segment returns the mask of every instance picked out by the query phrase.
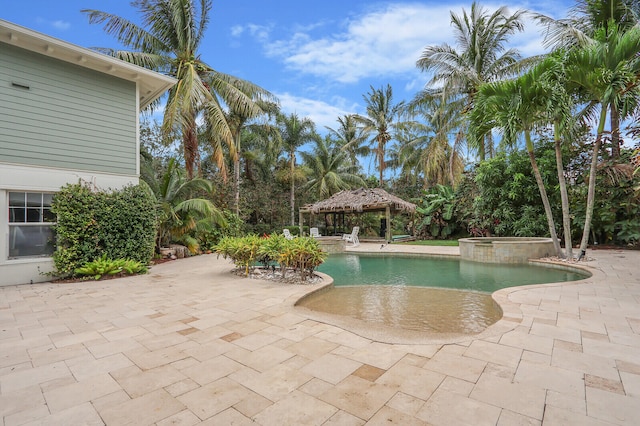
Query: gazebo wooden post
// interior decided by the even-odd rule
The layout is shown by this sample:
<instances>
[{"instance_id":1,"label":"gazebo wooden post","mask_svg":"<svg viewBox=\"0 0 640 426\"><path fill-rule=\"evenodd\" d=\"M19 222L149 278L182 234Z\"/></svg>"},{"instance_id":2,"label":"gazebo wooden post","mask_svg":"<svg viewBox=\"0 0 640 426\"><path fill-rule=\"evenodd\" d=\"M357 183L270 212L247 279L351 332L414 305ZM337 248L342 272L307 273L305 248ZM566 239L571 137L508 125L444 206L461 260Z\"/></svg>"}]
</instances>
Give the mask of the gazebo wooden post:
<instances>
[{"instance_id":1,"label":"gazebo wooden post","mask_svg":"<svg viewBox=\"0 0 640 426\"><path fill-rule=\"evenodd\" d=\"M390 207L388 204L385 209L386 224L385 237L387 243L391 243L391 224Z\"/></svg>"},{"instance_id":2,"label":"gazebo wooden post","mask_svg":"<svg viewBox=\"0 0 640 426\"><path fill-rule=\"evenodd\" d=\"M301 209L299 209L299 236L302 237L303 235L303 210Z\"/></svg>"}]
</instances>

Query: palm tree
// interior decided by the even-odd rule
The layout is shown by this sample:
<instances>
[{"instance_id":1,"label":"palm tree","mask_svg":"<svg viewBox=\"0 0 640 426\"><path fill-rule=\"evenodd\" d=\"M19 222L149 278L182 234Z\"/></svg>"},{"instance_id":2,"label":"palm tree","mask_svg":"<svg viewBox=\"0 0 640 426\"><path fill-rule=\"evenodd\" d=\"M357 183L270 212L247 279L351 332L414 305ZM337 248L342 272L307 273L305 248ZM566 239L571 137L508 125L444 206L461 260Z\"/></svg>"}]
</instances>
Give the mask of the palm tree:
<instances>
[{"instance_id":1,"label":"palm tree","mask_svg":"<svg viewBox=\"0 0 640 426\"><path fill-rule=\"evenodd\" d=\"M231 105L225 115L226 119L232 134L233 140L233 155L232 155L234 170L234 205L235 213L239 216L240 184L240 159L242 155L242 131L248 125L249 121L257 118L258 116L266 114L275 114L277 110L277 104L260 99L256 101L260 110L239 110ZM247 96L253 98L257 95L264 97L267 93L251 93ZM217 149L222 152L221 146Z\"/></svg>"},{"instance_id":2,"label":"palm tree","mask_svg":"<svg viewBox=\"0 0 640 426\"><path fill-rule=\"evenodd\" d=\"M324 199L342 190L352 188L356 186L366 186L364 180L356 174L359 166L350 164L347 152L343 150L340 146L335 145L331 139L328 137L324 139L319 138L315 140L315 147L311 153L305 152L301 152L302 157L306 165L311 171L312 178L306 183L306 188L315 194L318 199Z\"/></svg>"},{"instance_id":3,"label":"palm tree","mask_svg":"<svg viewBox=\"0 0 640 426\"><path fill-rule=\"evenodd\" d=\"M363 96L366 103L366 116L358 115L354 115L354 120L362 126L362 130L364 134L371 137L370 142L374 147L370 149L374 153L379 173L379 184L382 188L384 184L384 173L386 165L386 151L387 143L393 139L393 132L401 129L405 123L399 121L400 114L404 109L404 102L393 105L393 95L391 86L387 84L386 88L375 89L370 85L370 92Z\"/></svg>"},{"instance_id":4,"label":"palm tree","mask_svg":"<svg viewBox=\"0 0 640 426\"><path fill-rule=\"evenodd\" d=\"M571 234L571 220L568 196L562 156L562 144L574 140L581 124L580 116L574 117L572 113L575 106L573 98L566 89L566 55L564 51L558 50L546 58L530 71L531 79L543 88L544 98L540 100L546 104L546 120L553 125L554 145L557 173L561 198L564 237L565 243L565 257L573 261L573 250Z\"/></svg>"},{"instance_id":5,"label":"palm tree","mask_svg":"<svg viewBox=\"0 0 640 426\"><path fill-rule=\"evenodd\" d=\"M531 133L535 126L541 123L546 123L546 109L544 88L535 82L532 74L528 73L514 80L508 80L485 84L481 86L476 99L476 106L471 114L471 120L477 137L481 138L493 128L498 127L503 131L504 139L506 143L514 144L519 134L524 134L526 148L529 156L534 176L536 180L547 218L549 232L554 244L557 255L562 257L562 252L556 231L552 212L546 191L534 153L534 148Z\"/></svg>"},{"instance_id":6,"label":"palm tree","mask_svg":"<svg viewBox=\"0 0 640 426\"><path fill-rule=\"evenodd\" d=\"M424 175L425 187L436 184L449 185L454 189L461 176L464 168L464 162L460 153L460 145L463 133L463 118L455 104L443 102L441 98L420 99L416 97L409 105L410 112L423 118L422 130L425 135L412 141L405 145L405 150L414 152L417 157L416 165L420 166ZM448 142L453 137L453 146Z\"/></svg>"},{"instance_id":7,"label":"palm tree","mask_svg":"<svg viewBox=\"0 0 640 426\"><path fill-rule=\"evenodd\" d=\"M640 28L636 27L624 33L618 32L614 24L611 24L606 33L602 30L593 42L582 48L574 50L569 53L566 73L569 85L589 99L591 107L600 106L597 123L597 131L590 165L586 215L582 238L580 246L581 256L584 256L587 247L595 199L595 191L596 171L607 115L612 105L620 106L621 118L631 113L640 104L640 58L637 53L640 42Z\"/></svg>"},{"instance_id":8,"label":"palm tree","mask_svg":"<svg viewBox=\"0 0 640 426\"><path fill-rule=\"evenodd\" d=\"M315 124L308 118L300 118L295 112L289 115L279 114L276 119L279 130L279 134L280 144L289 156L290 202L291 226L295 226L295 176L296 154L298 148L304 144L316 140L318 136L315 131Z\"/></svg>"},{"instance_id":9,"label":"palm tree","mask_svg":"<svg viewBox=\"0 0 640 426\"><path fill-rule=\"evenodd\" d=\"M340 147L348 153L349 159L354 166L359 164L358 156L364 157L369 155L370 153L369 147L363 145L366 141L366 135L363 135L362 128L358 127L357 123L353 114L341 116L337 118L339 125L337 129L326 127L329 132L329 134L337 143Z\"/></svg>"},{"instance_id":10,"label":"palm tree","mask_svg":"<svg viewBox=\"0 0 640 426\"><path fill-rule=\"evenodd\" d=\"M508 16L506 7L502 7L490 14L475 1L469 14L463 9L462 17L451 12L451 22L453 26L459 50L445 44L438 46L429 46L424 49L416 64L419 69L426 72L433 72L433 77L427 84L431 96L437 96L449 101L453 99L461 101L461 112L467 112L473 107L474 98L481 84L514 76L520 68L533 60L521 61L519 53L514 49L504 49L510 35L523 30L522 20L524 11L520 10ZM494 147L489 138L478 142L477 148L481 161L485 158L488 150L490 155Z\"/></svg>"},{"instance_id":11,"label":"palm tree","mask_svg":"<svg viewBox=\"0 0 640 426\"><path fill-rule=\"evenodd\" d=\"M268 93L252 83L217 71L201 59L198 51L207 27L212 0L137 0L131 3L142 15L142 26L111 13L86 9L81 11L88 15L90 23L104 24L105 31L116 37L118 41L132 50L122 51L111 49L98 49L105 53L135 64L159 71L176 78L177 82L169 91L163 122L165 132L176 130L181 133L188 179L193 177L199 164L197 125L198 115L202 113L209 130L209 139L221 141L229 146L233 147L233 134L224 116L224 104L245 116L253 116L262 112L253 100L257 97ZM219 169L224 170L225 164L220 150L214 150Z\"/></svg>"},{"instance_id":12,"label":"palm tree","mask_svg":"<svg viewBox=\"0 0 640 426\"><path fill-rule=\"evenodd\" d=\"M623 33L630 30L640 22L640 6L636 0L604 0L600 1L584 0L578 0L572 9L568 18L556 20L542 14L534 14L534 18L546 27L545 44L555 50L560 49L569 50L584 47L594 42L597 33L606 38L613 31ZM621 141L620 134L620 123L621 119L618 106L613 102L610 107L611 141L611 154L614 159L619 158Z\"/></svg>"},{"instance_id":13,"label":"palm tree","mask_svg":"<svg viewBox=\"0 0 640 426\"><path fill-rule=\"evenodd\" d=\"M163 176L159 179L148 173L143 174L143 178L155 196L158 215L158 225L157 244L158 248L173 242L180 242L185 244L192 253L198 250L198 241L190 233L199 227L213 224L224 225L225 220L223 215L210 200L194 196L199 192L211 193L213 188L211 182L198 178L190 180L185 179L177 165L175 159L171 159Z\"/></svg>"}]
</instances>

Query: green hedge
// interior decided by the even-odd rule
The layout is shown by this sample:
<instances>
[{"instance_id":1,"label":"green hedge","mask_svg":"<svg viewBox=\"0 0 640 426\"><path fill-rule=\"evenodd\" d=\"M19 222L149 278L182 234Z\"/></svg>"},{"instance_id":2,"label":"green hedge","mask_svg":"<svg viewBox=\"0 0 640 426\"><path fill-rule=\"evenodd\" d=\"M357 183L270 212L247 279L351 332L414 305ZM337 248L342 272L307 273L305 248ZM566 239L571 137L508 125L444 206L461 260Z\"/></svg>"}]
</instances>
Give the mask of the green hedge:
<instances>
[{"instance_id":1,"label":"green hedge","mask_svg":"<svg viewBox=\"0 0 640 426\"><path fill-rule=\"evenodd\" d=\"M95 192L82 184L65 185L53 198L52 210L57 216L57 223L55 227L57 248L53 255L56 270L54 274L61 277L71 277L76 275L76 269L105 256L111 259L126 259L136 261L145 265L149 263L153 255L156 231L156 217L153 196L142 186L128 186L120 190L107 192L103 191Z\"/></svg>"}]
</instances>

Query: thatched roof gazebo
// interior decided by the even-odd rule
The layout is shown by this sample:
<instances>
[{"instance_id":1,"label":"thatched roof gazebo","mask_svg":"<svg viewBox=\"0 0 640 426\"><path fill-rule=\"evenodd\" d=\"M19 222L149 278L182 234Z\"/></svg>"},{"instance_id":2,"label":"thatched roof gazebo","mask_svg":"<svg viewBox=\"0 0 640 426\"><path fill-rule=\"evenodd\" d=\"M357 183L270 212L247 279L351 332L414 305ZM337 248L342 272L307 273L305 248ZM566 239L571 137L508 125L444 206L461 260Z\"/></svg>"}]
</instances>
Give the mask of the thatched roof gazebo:
<instances>
[{"instance_id":1,"label":"thatched roof gazebo","mask_svg":"<svg viewBox=\"0 0 640 426\"><path fill-rule=\"evenodd\" d=\"M385 241L391 241L391 234L390 223L391 214L400 212L409 213L414 213L416 208L415 204L405 201L398 197L391 194L380 188L361 188L353 190L344 190L335 194L329 198L312 204L306 205L299 210L299 217L300 231L302 234L303 218L304 213L318 214L323 213L357 213L379 211L384 211L386 220Z\"/></svg>"}]
</instances>

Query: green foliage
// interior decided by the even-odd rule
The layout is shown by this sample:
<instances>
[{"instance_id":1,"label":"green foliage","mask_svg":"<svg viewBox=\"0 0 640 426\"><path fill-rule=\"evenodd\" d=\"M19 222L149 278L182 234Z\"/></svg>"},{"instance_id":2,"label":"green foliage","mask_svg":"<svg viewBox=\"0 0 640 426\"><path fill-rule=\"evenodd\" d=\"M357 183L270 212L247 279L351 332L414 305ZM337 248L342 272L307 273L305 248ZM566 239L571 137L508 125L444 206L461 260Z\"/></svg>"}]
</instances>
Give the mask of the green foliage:
<instances>
[{"instance_id":1,"label":"green foliage","mask_svg":"<svg viewBox=\"0 0 640 426\"><path fill-rule=\"evenodd\" d=\"M243 237L224 237L220 240L219 244L214 247L214 251L225 258L230 258L238 268L244 268L246 276L249 274L249 270L256 263L258 256L258 251L261 245L261 238L255 235L248 235Z\"/></svg>"},{"instance_id":2,"label":"green foliage","mask_svg":"<svg viewBox=\"0 0 640 426\"><path fill-rule=\"evenodd\" d=\"M596 177L596 189L594 210L591 225L591 233L592 241L600 244L637 245L640 241L640 195L635 191L635 187L640 185L640 174L634 174L633 168L624 162L630 154L630 150L622 150L621 155L623 162L619 163L604 163L599 167ZM581 234L586 212L585 200L587 187L585 183L586 177L580 180L580 184L570 187L571 203L571 209L574 215L572 226Z\"/></svg>"},{"instance_id":3,"label":"green foliage","mask_svg":"<svg viewBox=\"0 0 640 426\"><path fill-rule=\"evenodd\" d=\"M88 263L105 256L111 259L129 259L145 265L152 259L156 229L156 219L153 198L149 191L141 186L128 186L119 191L105 192L95 192L83 184L65 185L54 197L51 210L57 215L57 223L55 229L58 246L53 255L55 269L54 275L62 277L76 276L76 270Z\"/></svg>"},{"instance_id":4,"label":"green foliage","mask_svg":"<svg viewBox=\"0 0 640 426\"><path fill-rule=\"evenodd\" d=\"M509 154L501 154L478 165L473 176L474 181L470 182L468 177L462 182L456 193L456 205L455 212L457 220L474 236L548 236L548 227L539 191L533 174L528 156L525 151L514 151ZM554 169L555 155L551 146L543 145L535 152L550 200L550 204L555 210L555 215L559 216L560 203L558 190L551 190L557 187L557 177Z\"/></svg>"},{"instance_id":5,"label":"green foliage","mask_svg":"<svg viewBox=\"0 0 640 426\"><path fill-rule=\"evenodd\" d=\"M420 236L429 236L444 239L454 233L456 229L456 223L453 219L453 215L455 204L455 196L454 192L450 186L439 184L424 193L419 205L415 208L418 215L416 219L416 229Z\"/></svg>"},{"instance_id":6,"label":"green foliage","mask_svg":"<svg viewBox=\"0 0 640 426\"><path fill-rule=\"evenodd\" d=\"M283 266L280 262L280 253L282 253L288 241L283 234L274 233L268 237L263 239L260 247L258 251L259 257L259 262L263 264L264 267L268 267L274 262L279 262L281 269Z\"/></svg>"},{"instance_id":7,"label":"green foliage","mask_svg":"<svg viewBox=\"0 0 640 426\"><path fill-rule=\"evenodd\" d=\"M268 267L274 261L279 264L284 278L287 269L292 269L301 272L303 280L312 274L314 269L326 259L326 253L321 249L317 240L310 237L300 237L288 240L278 233L266 238L261 238L255 235L251 235L239 238L235 237L223 237L214 249L217 254L232 260L237 267L243 268L247 276L251 268L259 261Z\"/></svg>"},{"instance_id":8,"label":"green foliage","mask_svg":"<svg viewBox=\"0 0 640 426\"><path fill-rule=\"evenodd\" d=\"M147 272L147 267L140 262L128 259L108 259L106 255L104 255L98 259L85 263L82 267L75 269L75 274L78 276L87 276L95 280L99 280L103 275L131 275L145 273Z\"/></svg>"},{"instance_id":9,"label":"green foliage","mask_svg":"<svg viewBox=\"0 0 640 426\"><path fill-rule=\"evenodd\" d=\"M143 175L143 178L154 194L158 221L157 248L166 246L173 242L184 244L193 253L197 252L200 247L200 235L213 230L216 225L222 227L226 226L225 217L209 199L198 196L211 193L213 189L211 182L204 179L197 178L189 180L184 177L175 159L171 159L164 174L158 179L152 174Z\"/></svg>"},{"instance_id":10,"label":"green foliage","mask_svg":"<svg viewBox=\"0 0 640 426\"><path fill-rule=\"evenodd\" d=\"M311 276L315 268L325 261L327 254L320 247L319 243L315 238L307 237L303 237L290 240L286 240L281 252L278 257L279 263L285 267L282 270L284 276L284 271L288 268L302 272L302 278L305 279L307 275Z\"/></svg>"},{"instance_id":11,"label":"green foliage","mask_svg":"<svg viewBox=\"0 0 640 426\"><path fill-rule=\"evenodd\" d=\"M223 210L222 214L224 221L223 225L214 224L214 225L201 230L196 235L200 247L203 248L212 249L224 237L239 237L245 234L246 227L244 221L234 213L228 210Z\"/></svg>"}]
</instances>

